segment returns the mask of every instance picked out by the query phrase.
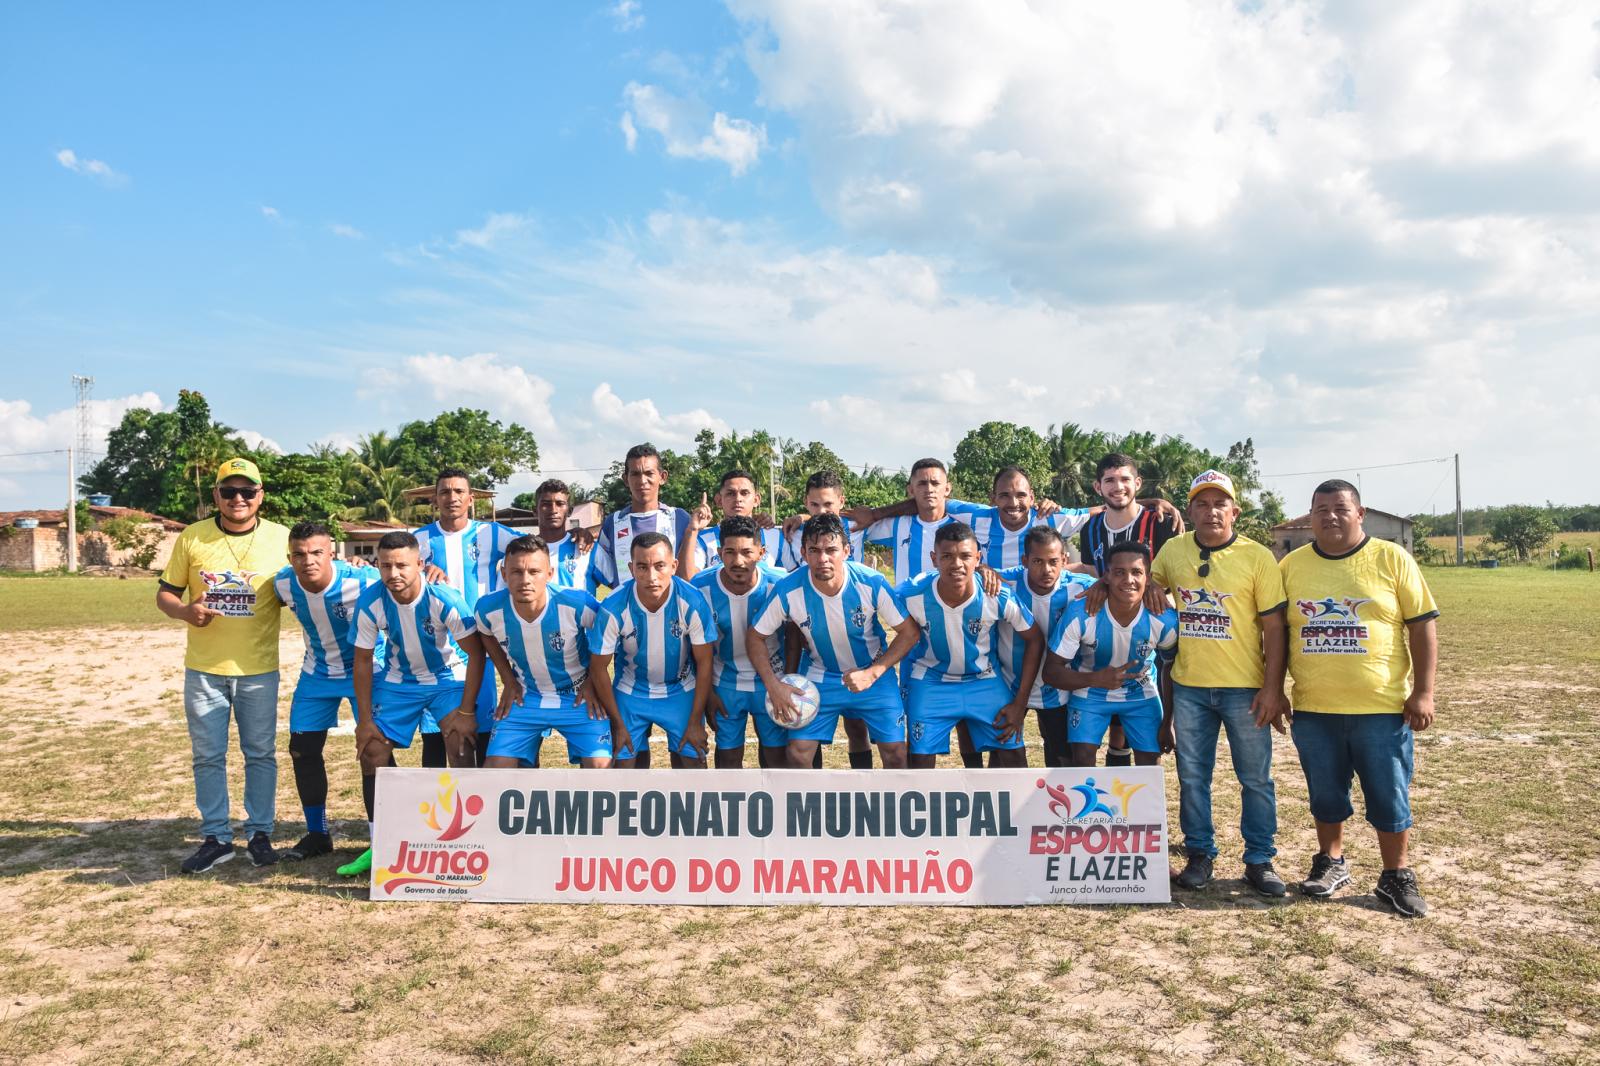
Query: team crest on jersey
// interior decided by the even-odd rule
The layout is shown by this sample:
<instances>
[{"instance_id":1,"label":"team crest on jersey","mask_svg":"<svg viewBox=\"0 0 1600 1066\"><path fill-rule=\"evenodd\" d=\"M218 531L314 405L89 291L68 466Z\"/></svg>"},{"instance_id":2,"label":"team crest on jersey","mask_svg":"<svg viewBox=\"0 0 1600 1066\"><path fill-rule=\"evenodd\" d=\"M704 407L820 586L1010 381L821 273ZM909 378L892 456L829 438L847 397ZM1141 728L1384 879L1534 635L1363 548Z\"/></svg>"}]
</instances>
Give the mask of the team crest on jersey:
<instances>
[{"instance_id":1,"label":"team crest on jersey","mask_svg":"<svg viewBox=\"0 0 1600 1066\"><path fill-rule=\"evenodd\" d=\"M566 639L561 633L551 633L548 638L548 644L552 651L558 652L562 652L566 646Z\"/></svg>"},{"instance_id":2,"label":"team crest on jersey","mask_svg":"<svg viewBox=\"0 0 1600 1066\"><path fill-rule=\"evenodd\" d=\"M464 556L469 560L474 563L478 562L480 557L480 548L475 540L464 543Z\"/></svg>"},{"instance_id":3,"label":"team crest on jersey","mask_svg":"<svg viewBox=\"0 0 1600 1066\"><path fill-rule=\"evenodd\" d=\"M981 634L983 627L981 618L975 618L970 620L966 623L965 627L970 636L976 638Z\"/></svg>"},{"instance_id":4,"label":"team crest on jersey","mask_svg":"<svg viewBox=\"0 0 1600 1066\"><path fill-rule=\"evenodd\" d=\"M570 557L562 561L561 566L562 571L569 575L574 575L577 567L577 560Z\"/></svg>"},{"instance_id":5,"label":"team crest on jersey","mask_svg":"<svg viewBox=\"0 0 1600 1066\"><path fill-rule=\"evenodd\" d=\"M330 608L329 613L340 620L348 620L354 612L347 604L339 603Z\"/></svg>"},{"instance_id":6,"label":"team crest on jersey","mask_svg":"<svg viewBox=\"0 0 1600 1066\"><path fill-rule=\"evenodd\" d=\"M688 631L687 627L681 619L674 619L669 626L669 631L673 637L680 639L686 635Z\"/></svg>"},{"instance_id":7,"label":"team crest on jersey","mask_svg":"<svg viewBox=\"0 0 1600 1066\"><path fill-rule=\"evenodd\" d=\"M863 606L857 605L850 614L850 623L854 628L864 630L868 622L868 613Z\"/></svg>"},{"instance_id":8,"label":"team crest on jersey","mask_svg":"<svg viewBox=\"0 0 1600 1066\"><path fill-rule=\"evenodd\" d=\"M419 629L430 638L435 638L437 631L434 621L430 618L423 618L419 623Z\"/></svg>"}]
</instances>

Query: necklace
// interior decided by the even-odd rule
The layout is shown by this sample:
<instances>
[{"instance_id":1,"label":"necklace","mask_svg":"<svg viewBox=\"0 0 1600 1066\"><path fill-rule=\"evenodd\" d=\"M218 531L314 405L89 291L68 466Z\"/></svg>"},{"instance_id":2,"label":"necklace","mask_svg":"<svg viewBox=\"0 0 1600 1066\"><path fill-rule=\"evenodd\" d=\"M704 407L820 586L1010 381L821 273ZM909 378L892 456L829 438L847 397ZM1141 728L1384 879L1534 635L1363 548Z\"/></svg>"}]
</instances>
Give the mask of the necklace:
<instances>
[{"instance_id":1,"label":"necklace","mask_svg":"<svg viewBox=\"0 0 1600 1066\"><path fill-rule=\"evenodd\" d=\"M224 533L224 542L233 558L238 570L243 571L244 567L243 559L240 554L235 548L233 541L240 535L229 533L218 520L218 528ZM257 519L252 528L245 542L244 557L248 557L253 546L254 539L259 529L259 519Z\"/></svg>"}]
</instances>

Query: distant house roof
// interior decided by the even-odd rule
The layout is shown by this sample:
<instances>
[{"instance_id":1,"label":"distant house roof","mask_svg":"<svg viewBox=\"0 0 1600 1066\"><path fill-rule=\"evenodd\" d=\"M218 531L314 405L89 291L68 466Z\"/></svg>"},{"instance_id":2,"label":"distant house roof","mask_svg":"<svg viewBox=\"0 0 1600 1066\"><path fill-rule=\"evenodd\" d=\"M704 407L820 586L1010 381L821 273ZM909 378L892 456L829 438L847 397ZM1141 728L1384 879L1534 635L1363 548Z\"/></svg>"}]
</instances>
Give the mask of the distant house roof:
<instances>
[{"instance_id":1,"label":"distant house roof","mask_svg":"<svg viewBox=\"0 0 1600 1066\"><path fill-rule=\"evenodd\" d=\"M1273 526L1273 532L1292 532L1298 530L1311 530L1311 517L1308 513ZM1394 520L1406 526L1415 524L1410 519L1375 508L1367 508L1368 514L1383 516Z\"/></svg>"},{"instance_id":2,"label":"distant house roof","mask_svg":"<svg viewBox=\"0 0 1600 1066\"><path fill-rule=\"evenodd\" d=\"M347 539L362 540L377 540L387 533L397 530L409 531L412 527L406 524L375 521L363 521L357 522L339 521L339 526Z\"/></svg>"},{"instance_id":3,"label":"distant house roof","mask_svg":"<svg viewBox=\"0 0 1600 1066\"><path fill-rule=\"evenodd\" d=\"M120 518L131 517L143 522L158 524L166 532L180 532L187 524L137 509L118 506L106 506L90 505L89 510L93 518L99 523ZM40 526L57 526L65 523L64 509L48 510L30 510L7 512L0 512L0 526L10 526L18 518L32 518L37 520Z\"/></svg>"},{"instance_id":4,"label":"distant house roof","mask_svg":"<svg viewBox=\"0 0 1600 1066\"><path fill-rule=\"evenodd\" d=\"M404 498L413 500L431 498L435 493L435 485L424 485L404 490L402 494ZM480 488L472 488L471 493L474 500L487 499L494 499L496 492Z\"/></svg>"}]
</instances>

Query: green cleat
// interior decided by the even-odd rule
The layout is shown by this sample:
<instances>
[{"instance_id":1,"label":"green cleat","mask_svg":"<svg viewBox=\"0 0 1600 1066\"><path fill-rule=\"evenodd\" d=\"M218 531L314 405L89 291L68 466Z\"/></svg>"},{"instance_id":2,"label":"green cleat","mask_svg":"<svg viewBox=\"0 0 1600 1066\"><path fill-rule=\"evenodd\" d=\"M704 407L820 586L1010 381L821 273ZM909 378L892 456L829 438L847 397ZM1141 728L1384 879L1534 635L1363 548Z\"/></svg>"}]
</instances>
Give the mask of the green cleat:
<instances>
[{"instance_id":1,"label":"green cleat","mask_svg":"<svg viewBox=\"0 0 1600 1066\"><path fill-rule=\"evenodd\" d=\"M370 873L373 859L372 849L368 848L352 862L338 867L336 871L339 876L350 877L362 876Z\"/></svg>"}]
</instances>

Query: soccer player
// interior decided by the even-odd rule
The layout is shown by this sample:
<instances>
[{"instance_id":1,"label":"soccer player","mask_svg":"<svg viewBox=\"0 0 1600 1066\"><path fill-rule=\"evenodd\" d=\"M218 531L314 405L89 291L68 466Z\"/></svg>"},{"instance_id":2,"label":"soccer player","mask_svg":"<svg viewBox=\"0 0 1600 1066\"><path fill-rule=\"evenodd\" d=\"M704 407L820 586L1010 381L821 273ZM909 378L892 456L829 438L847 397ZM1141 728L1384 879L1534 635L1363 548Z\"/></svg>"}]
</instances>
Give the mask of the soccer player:
<instances>
[{"instance_id":1,"label":"soccer player","mask_svg":"<svg viewBox=\"0 0 1600 1066\"><path fill-rule=\"evenodd\" d=\"M853 514L853 518L871 517L873 521L866 527L865 538L869 544L892 549L893 581L897 587L934 568L932 549L935 535L940 527L957 519L947 511L951 484L944 464L937 458L922 458L913 463L906 491L915 514L884 514L904 507L880 509L860 509L865 514Z\"/></svg>"},{"instance_id":2,"label":"soccer player","mask_svg":"<svg viewBox=\"0 0 1600 1066\"><path fill-rule=\"evenodd\" d=\"M1283 732L1286 635L1282 619L1286 604L1281 572L1269 548L1238 536L1234 524L1240 512L1231 477L1209 469L1192 480L1188 504L1192 531L1168 541L1154 559L1152 579L1173 594L1179 615L1177 654L1171 673L1171 713L1160 741L1163 751L1177 750L1181 824L1187 862L1174 881L1183 888L1197 889L1210 882L1217 854L1211 803L1219 730L1226 729L1233 768L1242 792L1241 820L1246 881L1262 896L1283 897L1287 888L1273 867L1277 821L1272 767L1272 726Z\"/></svg>"},{"instance_id":3,"label":"soccer player","mask_svg":"<svg viewBox=\"0 0 1600 1066\"><path fill-rule=\"evenodd\" d=\"M904 611L888 581L874 569L848 560L848 538L840 516L825 513L807 521L803 535L806 565L782 579L761 615L746 633L748 659L759 675L774 706L774 716L792 722L797 715L790 698L796 691L780 681L765 653L767 639L791 621L799 630L806 644L798 669L817 686L821 698L816 718L806 727L789 731L788 764L792 769L812 767L819 743L832 743L840 715L864 720L885 768L905 768L907 761L904 705L893 669L912 649L920 636L916 625L907 625ZM892 644L886 636L884 623L896 630Z\"/></svg>"},{"instance_id":4,"label":"soccer player","mask_svg":"<svg viewBox=\"0 0 1600 1066\"><path fill-rule=\"evenodd\" d=\"M769 564L779 556L783 539L782 530L773 526L771 517L755 512L760 499L753 478L747 471L736 469L724 474L714 500L725 517L749 517L757 524L759 538ZM680 576L690 580L699 572L721 565L718 547L720 540L720 527L714 524L708 502L703 499L701 505L691 512L690 530L695 536L679 547Z\"/></svg>"},{"instance_id":5,"label":"soccer player","mask_svg":"<svg viewBox=\"0 0 1600 1066\"><path fill-rule=\"evenodd\" d=\"M393 749L409 747L427 711L435 715L451 766L474 766L477 735L477 693L482 683L485 655L464 596L448 584L424 582L417 539L407 531L392 531L379 540L377 554L380 582L367 586L358 601L353 674L357 711L356 744L362 769L363 797L370 825L374 817L375 779L378 768L394 765ZM371 846L359 858L337 870L342 876L359 876L371 871ZM383 637L386 661L381 675L375 676L374 651Z\"/></svg>"},{"instance_id":6,"label":"soccer player","mask_svg":"<svg viewBox=\"0 0 1600 1066\"><path fill-rule=\"evenodd\" d=\"M1343 852L1344 824L1352 814L1351 778L1360 778L1367 820L1376 830L1383 869L1375 894L1403 917L1418 917L1427 911L1413 871L1407 867L1414 732L1427 729L1433 722L1438 608L1414 559L1400 546L1366 536L1359 489L1344 480L1319 484L1312 497L1313 542L1289 553L1280 563L1289 607L1288 665L1293 684L1292 735L1306 779L1319 848L1301 891L1325 899L1351 880Z\"/></svg>"},{"instance_id":7,"label":"soccer player","mask_svg":"<svg viewBox=\"0 0 1600 1066\"><path fill-rule=\"evenodd\" d=\"M329 526L320 522L301 522L288 531L289 563L278 572L273 583L278 601L292 611L302 628L307 648L290 707L289 747L298 795L305 815L306 835L281 857L293 861L331 854L333 846L326 810L328 781L323 751L329 730L337 725L340 702L348 701L355 714L353 676L357 604L364 589L379 580L377 571L367 566L356 567L337 557ZM374 662L382 662L382 640L374 648Z\"/></svg>"},{"instance_id":8,"label":"soccer player","mask_svg":"<svg viewBox=\"0 0 1600 1066\"><path fill-rule=\"evenodd\" d=\"M435 521L413 532L419 544L419 558L428 581L443 581L462 595L470 616L480 596L498 589L501 576L501 564L505 546L519 535L516 530L494 521L480 521L472 517L473 497L469 474L460 468L444 468L437 475L432 499L436 515ZM497 695L493 676L489 676L478 691L477 730L473 740L475 764L482 766L494 723ZM423 766L445 766L437 724L431 713L423 719Z\"/></svg>"},{"instance_id":9,"label":"soccer player","mask_svg":"<svg viewBox=\"0 0 1600 1066\"><path fill-rule=\"evenodd\" d=\"M1159 736L1165 715L1156 680L1157 656L1169 659L1177 644L1177 613L1169 609L1156 616L1147 611L1144 600L1151 559L1149 551L1141 542L1127 541L1115 544L1103 559L1108 596L1105 609L1090 617L1081 601L1070 606L1053 635L1043 676L1046 684L1072 692L1068 705L1068 739L1072 766L1092 766L1114 713L1122 721L1136 765L1155 765L1160 755Z\"/></svg>"},{"instance_id":10,"label":"soccer player","mask_svg":"<svg viewBox=\"0 0 1600 1066\"><path fill-rule=\"evenodd\" d=\"M271 844L277 783L276 742L280 605L270 585L287 551L287 528L258 516L265 495L258 467L248 459L232 457L218 466L213 493L214 518L191 523L179 536L157 589L156 606L165 616L187 624L183 699L192 752L196 802L201 818L202 844L180 867L184 873L201 873L234 858L226 764L230 718L236 723L245 766L244 797L248 856L257 867L279 860Z\"/></svg>"},{"instance_id":11,"label":"soccer player","mask_svg":"<svg viewBox=\"0 0 1600 1066\"><path fill-rule=\"evenodd\" d=\"M676 560L677 549L689 534L690 515L685 510L660 503L660 488L667 482L668 472L661 466L659 454L652 444L644 443L629 448L624 460L624 478L630 494L630 505L604 516L586 576L587 590L594 595L602 588L611 589L629 579L631 564L631 544L634 538L652 532L665 536Z\"/></svg>"},{"instance_id":12,"label":"soccer player","mask_svg":"<svg viewBox=\"0 0 1600 1066\"><path fill-rule=\"evenodd\" d=\"M1027 609L1004 584L997 595L986 593L975 579L981 553L974 530L960 522L944 525L934 535L933 551L937 573L921 575L898 590L908 616L924 635L909 665L907 685L911 767L934 768L937 755L949 753L949 735L958 722L966 721L976 752L992 751L991 767L1023 767L1027 766L1022 732L1029 696L1043 656L1044 639ZM1025 646L1015 690L1000 677L993 652L997 636L1007 633Z\"/></svg>"},{"instance_id":13,"label":"soccer player","mask_svg":"<svg viewBox=\"0 0 1600 1066\"><path fill-rule=\"evenodd\" d=\"M705 711L714 689L712 675L717 626L702 592L677 576L672 543L665 534L652 531L630 537L630 571L633 578L601 603L589 636L591 690L611 719L616 766L634 769L636 753L645 749L653 726L665 730L674 767L705 768L707 745ZM615 659L615 680L607 674Z\"/></svg>"},{"instance_id":14,"label":"soccer player","mask_svg":"<svg viewBox=\"0 0 1600 1066\"><path fill-rule=\"evenodd\" d=\"M1023 552L1022 540L1030 530L1042 524L1057 531L1064 538L1077 533L1101 508L1060 508L1046 500L1044 506L1037 506L1029 477L1018 466L1007 466L998 471L993 480L989 506L984 506L953 499L947 505L949 512L972 526L980 545L980 560L992 569L999 570L1021 565ZM1085 566L1080 572L1092 572Z\"/></svg>"},{"instance_id":15,"label":"soccer player","mask_svg":"<svg viewBox=\"0 0 1600 1066\"><path fill-rule=\"evenodd\" d=\"M588 674L591 658L587 636L600 605L583 589L557 586L551 550L541 537L527 534L514 540L504 549L504 587L479 599L474 620L486 653L503 679L504 689L485 765L494 768L513 768L536 757L541 738L551 729L560 731L571 754L586 768L606 768L612 761L612 724L605 710L592 697Z\"/></svg>"},{"instance_id":16,"label":"soccer player","mask_svg":"<svg viewBox=\"0 0 1600 1066\"><path fill-rule=\"evenodd\" d=\"M535 506L539 524L539 536L546 544L553 572L551 583L555 588L583 588L593 542L587 531L566 529L571 510L570 489L566 483L558 479L546 479L535 489Z\"/></svg>"},{"instance_id":17,"label":"soccer player","mask_svg":"<svg viewBox=\"0 0 1600 1066\"><path fill-rule=\"evenodd\" d=\"M1097 464L1095 488L1105 502L1105 509L1091 518L1080 534L1080 551L1083 562L1092 566L1097 574L1105 576L1110 547L1131 541L1144 544L1152 560L1167 541L1183 532L1182 518L1170 509L1158 510L1139 500L1138 493L1142 483L1136 460L1126 454L1112 452L1102 457ZM1130 765L1132 757L1120 719L1114 716L1110 725L1106 766Z\"/></svg>"},{"instance_id":18,"label":"soccer player","mask_svg":"<svg viewBox=\"0 0 1600 1066\"><path fill-rule=\"evenodd\" d=\"M742 767L748 719L754 721L760 749L760 766L787 767L787 731L772 721L765 708L766 689L750 660L746 637L752 623L761 616L785 572L767 565L761 531L749 516L726 517L718 528L719 566L697 573L691 582L707 599L719 633L714 655L714 688L707 711L708 720L714 723L717 769ZM764 641L768 662L777 663L783 654L783 632L775 632Z\"/></svg>"},{"instance_id":19,"label":"soccer player","mask_svg":"<svg viewBox=\"0 0 1600 1066\"><path fill-rule=\"evenodd\" d=\"M1035 525L1023 538L1023 565L999 571L1014 595L1029 610L1041 635L1053 634L1071 603L1082 597L1093 580L1071 570L1062 534L1048 525ZM1044 750L1044 762L1047 767L1070 766L1067 736L1067 693L1048 685L1038 675L1029 694L1028 707L1036 712ZM996 648L1003 677L1014 692L1021 689L1026 645L1007 627L1000 628ZM1042 676L1043 656L1039 667Z\"/></svg>"}]
</instances>

